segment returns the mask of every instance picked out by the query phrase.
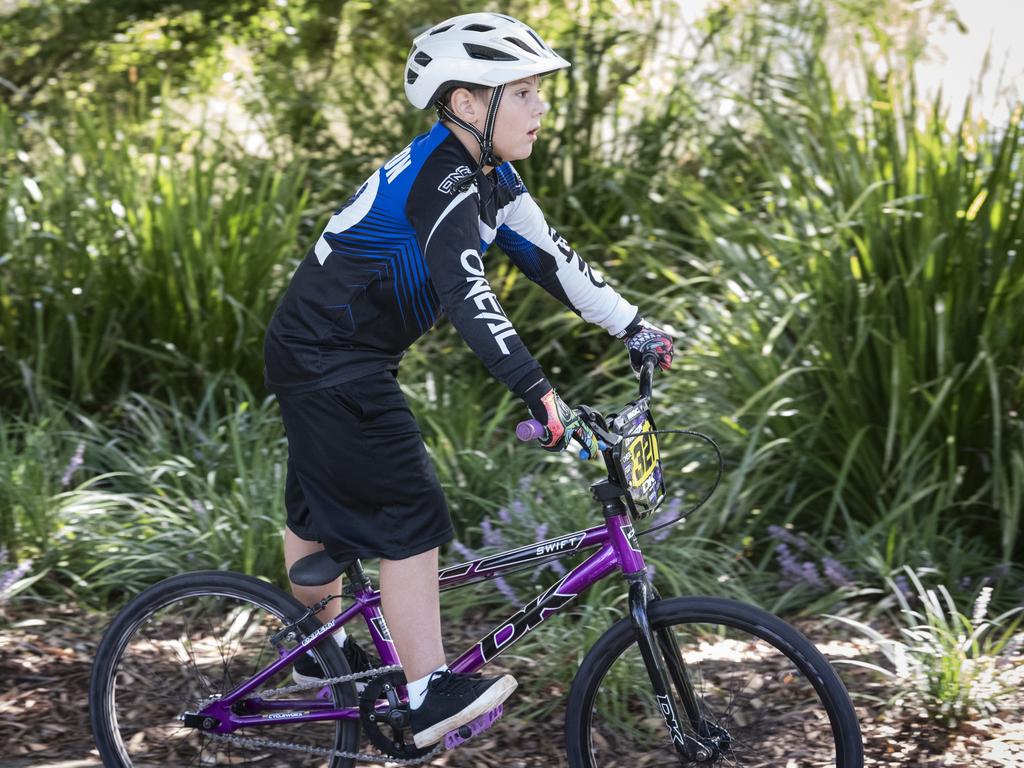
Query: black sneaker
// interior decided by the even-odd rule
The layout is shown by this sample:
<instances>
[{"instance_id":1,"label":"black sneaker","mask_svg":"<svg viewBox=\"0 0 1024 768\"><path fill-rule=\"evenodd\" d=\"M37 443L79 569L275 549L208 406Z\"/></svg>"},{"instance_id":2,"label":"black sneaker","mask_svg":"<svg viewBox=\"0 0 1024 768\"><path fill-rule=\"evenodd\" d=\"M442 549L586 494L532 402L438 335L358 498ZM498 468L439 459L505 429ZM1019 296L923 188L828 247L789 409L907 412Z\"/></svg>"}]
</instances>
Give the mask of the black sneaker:
<instances>
[{"instance_id":1,"label":"black sneaker","mask_svg":"<svg viewBox=\"0 0 1024 768\"><path fill-rule=\"evenodd\" d=\"M517 681L510 675L485 679L478 674L472 675L459 674L447 671L433 673L428 684L426 695L421 705L410 712L410 723L416 748L423 748L440 741L447 733L455 730L494 709L508 698L517 686Z\"/></svg>"},{"instance_id":2,"label":"black sneaker","mask_svg":"<svg viewBox=\"0 0 1024 768\"><path fill-rule=\"evenodd\" d=\"M380 664L370 658L364 649L350 637L347 637L345 642L342 646L342 651L352 673L363 672L378 668ZM292 674L294 682L304 684L314 684L326 677L321 665L311 655L307 653L301 655L294 664ZM359 693L365 688L365 682L356 681L356 688Z\"/></svg>"}]
</instances>

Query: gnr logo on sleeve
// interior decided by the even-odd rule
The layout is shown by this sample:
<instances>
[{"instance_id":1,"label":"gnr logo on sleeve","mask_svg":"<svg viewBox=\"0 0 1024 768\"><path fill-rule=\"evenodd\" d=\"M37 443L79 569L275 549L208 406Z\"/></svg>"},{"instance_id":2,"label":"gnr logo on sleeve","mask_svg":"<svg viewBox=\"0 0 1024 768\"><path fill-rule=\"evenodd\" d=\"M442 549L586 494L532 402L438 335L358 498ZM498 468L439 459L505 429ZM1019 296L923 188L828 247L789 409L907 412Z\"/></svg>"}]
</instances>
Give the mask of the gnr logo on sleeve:
<instances>
[{"instance_id":1,"label":"gnr logo on sleeve","mask_svg":"<svg viewBox=\"0 0 1024 768\"><path fill-rule=\"evenodd\" d=\"M446 194L450 194L460 187L462 182L468 178L472 177L473 173L467 166L461 165L454 171L448 174L437 187L438 191Z\"/></svg>"}]
</instances>

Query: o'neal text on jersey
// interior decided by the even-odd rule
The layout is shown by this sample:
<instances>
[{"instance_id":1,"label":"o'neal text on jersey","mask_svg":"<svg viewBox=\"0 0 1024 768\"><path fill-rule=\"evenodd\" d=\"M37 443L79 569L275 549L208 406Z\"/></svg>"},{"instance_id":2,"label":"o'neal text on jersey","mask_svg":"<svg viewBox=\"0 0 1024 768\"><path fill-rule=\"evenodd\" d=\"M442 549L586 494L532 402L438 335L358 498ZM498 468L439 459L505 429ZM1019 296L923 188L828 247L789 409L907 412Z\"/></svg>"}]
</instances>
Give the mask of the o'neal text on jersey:
<instances>
[{"instance_id":1,"label":"o'neal text on jersey","mask_svg":"<svg viewBox=\"0 0 1024 768\"><path fill-rule=\"evenodd\" d=\"M485 276L484 265L477 251L468 249L461 254L462 266L470 276L465 279L471 286L465 297L468 301L470 298L481 312L476 315L474 319L486 321L493 338L504 355L511 354L504 339L518 335L502 309Z\"/></svg>"}]
</instances>

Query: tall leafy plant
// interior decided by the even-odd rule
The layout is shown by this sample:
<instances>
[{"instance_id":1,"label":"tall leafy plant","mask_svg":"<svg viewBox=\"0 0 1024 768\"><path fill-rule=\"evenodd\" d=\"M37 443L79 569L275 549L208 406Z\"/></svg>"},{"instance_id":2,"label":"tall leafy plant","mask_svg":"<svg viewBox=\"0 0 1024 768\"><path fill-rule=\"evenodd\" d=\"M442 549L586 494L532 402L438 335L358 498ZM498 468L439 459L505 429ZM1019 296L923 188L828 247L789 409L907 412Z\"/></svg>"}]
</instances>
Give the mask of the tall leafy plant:
<instances>
[{"instance_id":1,"label":"tall leafy plant","mask_svg":"<svg viewBox=\"0 0 1024 768\"><path fill-rule=\"evenodd\" d=\"M775 101L753 104L763 129L750 144L738 131L731 138L760 183L755 187L722 184L721 197L730 197L745 209L732 234L709 241L709 269L722 271L726 291L701 305L700 314L711 324L731 320L727 333L705 335L707 361L728 385L720 392L733 404L733 426L755 449L735 476L723 516L742 508L740 497L785 509L789 518L806 517L828 532L846 519L871 522L881 534L895 529L926 544L935 558L951 527L965 527L989 539L1009 559L1018 545L1020 500L1013 489L1024 446L1021 412L1024 327L1010 319L1024 314L1024 262L1019 258L1023 237L1020 107L1007 128L985 130L965 116L956 132L947 131L941 113L919 113L912 90L867 74L872 88L871 108L858 112L831 93L827 74L817 65L801 76L777 80ZM712 232L729 219L723 206L710 196L706 220Z\"/></svg>"},{"instance_id":2,"label":"tall leafy plant","mask_svg":"<svg viewBox=\"0 0 1024 768\"><path fill-rule=\"evenodd\" d=\"M126 385L160 386L180 378L188 388L204 374L239 370L252 381L259 380L262 331L297 246L297 231L304 202L302 164L278 171L271 162L238 155L199 134L186 138L174 131L148 136L142 127L82 112L63 125L24 120L0 106L0 164L4 169L0 205L0 285L5 313L0 342L4 364L0 379L8 400L23 396L25 383L36 397L51 391L83 401L104 397Z\"/></svg>"}]
</instances>

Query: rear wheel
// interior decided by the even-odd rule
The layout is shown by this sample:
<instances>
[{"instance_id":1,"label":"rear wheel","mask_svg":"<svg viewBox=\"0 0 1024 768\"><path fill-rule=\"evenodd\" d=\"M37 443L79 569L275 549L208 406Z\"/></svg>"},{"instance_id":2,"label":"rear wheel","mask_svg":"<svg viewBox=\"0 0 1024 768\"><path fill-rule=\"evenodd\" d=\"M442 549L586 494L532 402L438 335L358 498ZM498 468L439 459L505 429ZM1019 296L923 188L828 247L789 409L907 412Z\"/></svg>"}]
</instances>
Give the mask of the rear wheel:
<instances>
[{"instance_id":1,"label":"rear wheel","mask_svg":"<svg viewBox=\"0 0 1024 768\"><path fill-rule=\"evenodd\" d=\"M183 574L158 583L133 599L115 618L99 645L91 676L89 702L93 732L105 766L123 768L213 765L320 768L346 768L354 763L322 752L356 751L359 725L354 721L314 722L235 731L222 741L184 723L181 716L228 691L274 660L279 651L269 640L276 632L302 617L306 609L291 596L260 580L234 573L213 571ZM336 644L329 639L309 650L329 676L348 675L349 668ZM325 688L334 707L356 706L355 688L349 684ZM290 666L261 686L266 690L292 684ZM245 739L283 742L320 753L245 743ZM312 616L303 623L298 639L316 630L321 624ZM292 695L309 700L318 694L314 689Z\"/></svg>"},{"instance_id":2,"label":"rear wheel","mask_svg":"<svg viewBox=\"0 0 1024 768\"><path fill-rule=\"evenodd\" d=\"M826 766L861 768L864 760L859 725L845 688L825 658L804 636L776 617L752 606L717 598L674 598L650 602L648 613L673 690L681 731L710 745L711 757L700 765L788 768ZM588 653L573 683L567 710L566 727L569 764L575 768L606 768L610 766L656 766L690 764L676 753L638 648L630 619L621 620L602 636ZM680 691L689 679L698 713L688 717Z\"/></svg>"}]
</instances>

